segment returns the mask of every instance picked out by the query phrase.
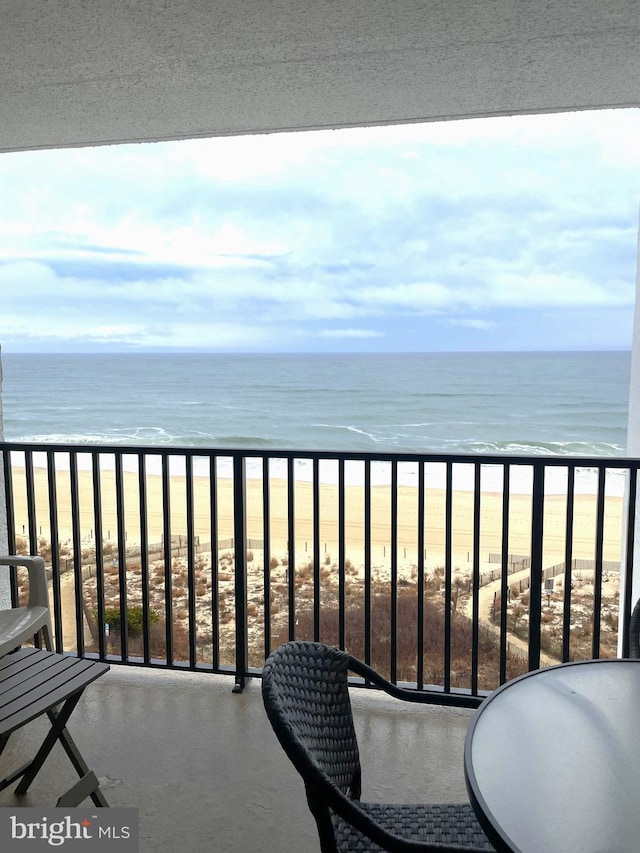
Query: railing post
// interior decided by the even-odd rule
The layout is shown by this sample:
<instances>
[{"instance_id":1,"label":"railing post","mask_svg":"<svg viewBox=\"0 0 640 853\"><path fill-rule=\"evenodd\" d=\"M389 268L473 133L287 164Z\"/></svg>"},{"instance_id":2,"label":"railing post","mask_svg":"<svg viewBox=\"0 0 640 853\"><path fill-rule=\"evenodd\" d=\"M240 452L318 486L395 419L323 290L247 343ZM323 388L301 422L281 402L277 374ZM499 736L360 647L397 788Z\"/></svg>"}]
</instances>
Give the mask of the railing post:
<instances>
[{"instance_id":1,"label":"railing post","mask_svg":"<svg viewBox=\"0 0 640 853\"><path fill-rule=\"evenodd\" d=\"M233 490L234 524L235 584L235 626L236 648L236 672L233 692L238 693L242 691L246 682L248 666L247 586L246 538L246 493L245 488L246 460L237 454L233 456Z\"/></svg>"},{"instance_id":2,"label":"railing post","mask_svg":"<svg viewBox=\"0 0 640 853\"><path fill-rule=\"evenodd\" d=\"M6 502L5 504L7 515L7 540L12 552L15 548L16 542L15 517L15 512L13 490L13 477L11 465L11 450L4 450L3 458L4 494ZM10 601L8 606L13 607L17 606L18 600L18 593L16 575L17 574L7 566L8 572L7 574L9 587L8 592Z\"/></svg>"},{"instance_id":3,"label":"railing post","mask_svg":"<svg viewBox=\"0 0 640 853\"><path fill-rule=\"evenodd\" d=\"M92 458L93 500L95 539L96 587L96 604L98 628L98 650L99 658L105 660L107 653L107 647L105 634L104 575L103 533L102 518L102 489L100 459L99 453L93 452ZM148 580L143 578L143 590L147 589ZM145 513L140 522L146 524L146 507ZM148 663L148 657L144 660Z\"/></svg>"},{"instance_id":4,"label":"railing post","mask_svg":"<svg viewBox=\"0 0 640 853\"><path fill-rule=\"evenodd\" d=\"M480 536L481 514L481 478L482 468L480 463L475 463L474 468L474 497L473 520L473 550L472 583L473 592L472 599L472 645L471 654L472 658L471 691L473 695L477 695L478 689L480 610L479 604L480 588L482 581L482 576L479 571L480 561Z\"/></svg>"},{"instance_id":5,"label":"railing post","mask_svg":"<svg viewBox=\"0 0 640 853\"><path fill-rule=\"evenodd\" d=\"M634 561L636 545L636 528L638 521L636 512L637 504L637 486L638 468L630 466L627 476L623 506L623 546L620 570L619 613L619 626L617 654L621 657L628 657L629 651L629 634L630 616L635 602L633 586L634 578Z\"/></svg>"},{"instance_id":6,"label":"railing post","mask_svg":"<svg viewBox=\"0 0 640 853\"><path fill-rule=\"evenodd\" d=\"M8 461L9 451L1 449L0 454L0 554L9 554L9 533L8 529L9 517L5 479L5 467L8 467ZM0 574L0 609L8 609L12 606L11 597L10 572L9 567L2 567ZM0 442L4 441L2 389L3 379L1 355L1 345L0 348Z\"/></svg>"},{"instance_id":7,"label":"railing post","mask_svg":"<svg viewBox=\"0 0 640 853\"><path fill-rule=\"evenodd\" d=\"M529 599L529 646L528 667L530 671L540 667L541 636L541 610L543 570L543 532L544 510L544 466L536 462L533 473L531 556Z\"/></svg>"},{"instance_id":8,"label":"railing post","mask_svg":"<svg viewBox=\"0 0 640 853\"><path fill-rule=\"evenodd\" d=\"M595 659L600 656L600 632L602 597L603 550L604 544L605 485L606 467L600 467L598 474L598 488L597 499L594 573L594 592L592 650L591 657Z\"/></svg>"},{"instance_id":9,"label":"railing post","mask_svg":"<svg viewBox=\"0 0 640 853\"><path fill-rule=\"evenodd\" d=\"M511 486L511 469L509 465L504 465L502 471L502 549L500 587L500 684L504 684L507 679L507 659L509 652L509 644L507 636L507 605L511 598L511 588L509 584L509 509Z\"/></svg>"},{"instance_id":10,"label":"railing post","mask_svg":"<svg viewBox=\"0 0 640 853\"><path fill-rule=\"evenodd\" d=\"M338 634L339 649L346 649L346 558L346 516L345 493L345 469L344 458L340 458L338 465L338 584ZM392 628L392 644L394 643L393 632ZM394 652L391 659L395 657Z\"/></svg>"},{"instance_id":11,"label":"railing post","mask_svg":"<svg viewBox=\"0 0 640 853\"><path fill-rule=\"evenodd\" d=\"M12 552L15 541L15 537L9 527L13 528L13 512L8 503L12 503L10 472L10 450L3 449L0 453L0 554L8 554ZM12 576L10 567L0 567L0 609L9 609L13 605ZM0 345L0 442L4 442L4 432L2 391L3 377ZM11 552L8 546L12 543Z\"/></svg>"},{"instance_id":12,"label":"railing post","mask_svg":"<svg viewBox=\"0 0 640 853\"><path fill-rule=\"evenodd\" d=\"M9 471L9 451L5 449L0 452L0 554L10 554L9 542L15 542L15 536L9 536L9 525L13 526L13 511L9 512L10 492L10 477L5 475L5 470ZM2 567L0 571L0 609L9 609L12 605L10 567ZM0 441L2 441L1 383L2 378L0 364Z\"/></svg>"}]
</instances>

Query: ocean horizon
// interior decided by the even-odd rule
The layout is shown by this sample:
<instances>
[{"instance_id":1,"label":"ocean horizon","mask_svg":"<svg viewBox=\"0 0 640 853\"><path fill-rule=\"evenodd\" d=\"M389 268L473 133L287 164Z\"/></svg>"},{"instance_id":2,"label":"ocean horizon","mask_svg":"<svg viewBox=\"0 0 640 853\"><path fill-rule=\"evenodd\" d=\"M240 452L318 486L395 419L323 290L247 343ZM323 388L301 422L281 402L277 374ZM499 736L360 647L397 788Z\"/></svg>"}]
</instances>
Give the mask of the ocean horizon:
<instances>
[{"instance_id":1,"label":"ocean horizon","mask_svg":"<svg viewBox=\"0 0 640 853\"><path fill-rule=\"evenodd\" d=\"M597 352L330 354L202 354L180 353L129 354L2 354L5 440L27 442L310 450L439 453L616 456L625 454L631 352Z\"/></svg>"},{"instance_id":2,"label":"ocean horizon","mask_svg":"<svg viewBox=\"0 0 640 853\"><path fill-rule=\"evenodd\" d=\"M300 355L136 354L4 355L4 439L13 442L131 447L162 446L226 450L259 449L274 457L269 475L286 478L286 463L277 461L278 450L360 453L364 452L429 454L620 457L625 455L630 365L630 352L588 352L580 353L495 353ZM531 489L532 468L515 465L511 489L526 493ZM483 490L500 490L501 465L483 467ZM566 467L550 471L547 493L562 493L566 487ZM472 489L472 466L455 465L454 488ZM607 474L607 493L622 495L625 475L611 469ZM578 492L595 493L595 472L586 470L575 481ZM398 473L401 485L417 485L417 466L401 463ZM428 485L443 488L445 467L434 463L428 467ZM346 483L361 484L365 473L362 465L346 462ZM372 467L372 483L389 484L390 465L378 463ZM323 482L337 482L337 463L322 462L319 474ZM311 477L311 464L297 459L294 476L302 481ZM171 474L184 474L184 463L180 457L171 457ZM261 462L248 462L247 476L262 477ZM231 476L231 459L220 459L219 476ZM35 455L35 464L45 465L44 453ZM125 468L138 464L125 456ZM160 473L155 468L151 456L149 473ZM103 456L100 463L109 467L111 460ZM56 464L65 466L64 453Z\"/></svg>"}]
</instances>

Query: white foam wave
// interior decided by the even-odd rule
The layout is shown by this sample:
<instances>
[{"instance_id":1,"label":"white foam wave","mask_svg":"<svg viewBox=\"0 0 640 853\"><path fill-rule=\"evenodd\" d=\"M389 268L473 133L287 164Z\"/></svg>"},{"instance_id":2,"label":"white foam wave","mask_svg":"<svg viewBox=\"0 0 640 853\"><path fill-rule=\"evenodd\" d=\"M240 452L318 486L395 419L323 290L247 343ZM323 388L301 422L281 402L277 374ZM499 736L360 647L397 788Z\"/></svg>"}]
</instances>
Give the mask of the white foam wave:
<instances>
[{"instance_id":1,"label":"white foam wave","mask_svg":"<svg viewBox=\"0 0 640 853\"><path fill-rule=\"evenodd\" d=\"M378 436L372 433L352 425L317 423L312 426L340 430L341 430L364 436L376 443L385 440L383 436Z\"/></svg>"}]
</instances>

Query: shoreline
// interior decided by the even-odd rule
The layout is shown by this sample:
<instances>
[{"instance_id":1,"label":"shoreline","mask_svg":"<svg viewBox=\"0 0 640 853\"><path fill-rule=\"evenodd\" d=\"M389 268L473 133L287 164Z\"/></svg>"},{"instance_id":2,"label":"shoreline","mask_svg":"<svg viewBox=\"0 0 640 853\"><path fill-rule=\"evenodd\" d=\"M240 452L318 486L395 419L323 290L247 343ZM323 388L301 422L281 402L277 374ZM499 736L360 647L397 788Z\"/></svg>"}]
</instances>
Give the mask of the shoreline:
<instances>
[{"instance_id":1,"label":"shoreline","mask_svg":"<svg viewBox=\"0 0 640 853\"><path fill-rule=\"evenodd\" d=\"M510 461L510 494L529 495L533 486L533 462L547 463L545 474L545 494L562 496L566 493L567 469L562 456L522 456L522 462ZM481 467L481 488L484 493L501 493L503 488L503 463L483 461L482 455L472 455L453 462L453 483L455 491L474 491L474 464L479 463ZM597 474L593 468L579 466L575 471L574 493L592 496L597 490ZM446 486L445 462L439 461L425 461L425 488L444 490ZM399 461L397 467L398 485L418 488L418 462L410 456L406 461ZM608 468L606 492L613 497L624 497L627 475L626 469ZM370 468L372 485L389 487L391 483L391 465L389 461L373 460ZM346 459L345 464L345 484L349 486L364 486L364 464L362 460ZM294 482L313 482L312 460L301 451L294 459ZM338 485L338 459L319 459L319 481L321 485ZM117 450L122 454L123 472L137 475L139 450L134 446L124 445ZM287 459L277 456L277 449L269 452L269 475L272 480L287 479ZM167 450L167 445L158 445L158 454L144 450L145 465L148 476L162 476L162 467L160 453ZM197 448L185 448L192 456L194 476L207 478L209 474L209 458L197 455ZM246 481L263 480L263 467L261 458L248 455L246 459ZM184 453L178 452L167 457L171 477L186 476ZM229 479L233 477L233 462L231 457L216 453L218 478ZM98 450L102 472L115 472L115 457L112 449L102 452ZM78 471L91 471L94 449L85 453L79 449L76 456ZM54 450L56 472L69 472L68 453ZM47 468L46 451L35 450L32 455L34 470ZM12 449L12 467L17 470L24 469L24 452Z\"/></svg>"}]
</instances>

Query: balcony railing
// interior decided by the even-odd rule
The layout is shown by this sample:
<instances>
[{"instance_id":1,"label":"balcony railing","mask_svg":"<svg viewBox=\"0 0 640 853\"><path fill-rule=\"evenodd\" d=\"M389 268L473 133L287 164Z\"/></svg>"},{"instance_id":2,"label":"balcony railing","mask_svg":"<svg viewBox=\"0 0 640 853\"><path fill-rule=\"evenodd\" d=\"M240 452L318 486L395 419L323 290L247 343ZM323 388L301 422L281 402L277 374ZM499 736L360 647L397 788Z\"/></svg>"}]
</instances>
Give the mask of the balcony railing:
<instances>
[{"instance_id":1,"label":"balcony railing","mask_svg":"<svg viewBox=\"0 0 640 853\"><path fill-rule=\"evenodd\" d=\"M270 650L287 638L314 639L345 647L397 682L412 684L443 704L473 705L498 684L523 671L558 661L627 654L638 460L602 458L425 455L116 446L1 444L10 550L42 554L50 568L56 650L131 664L232 673L238 690L259 669ZM24 594L22 577L11 577L13 603Z\"/></svg>"}]
</instances>

